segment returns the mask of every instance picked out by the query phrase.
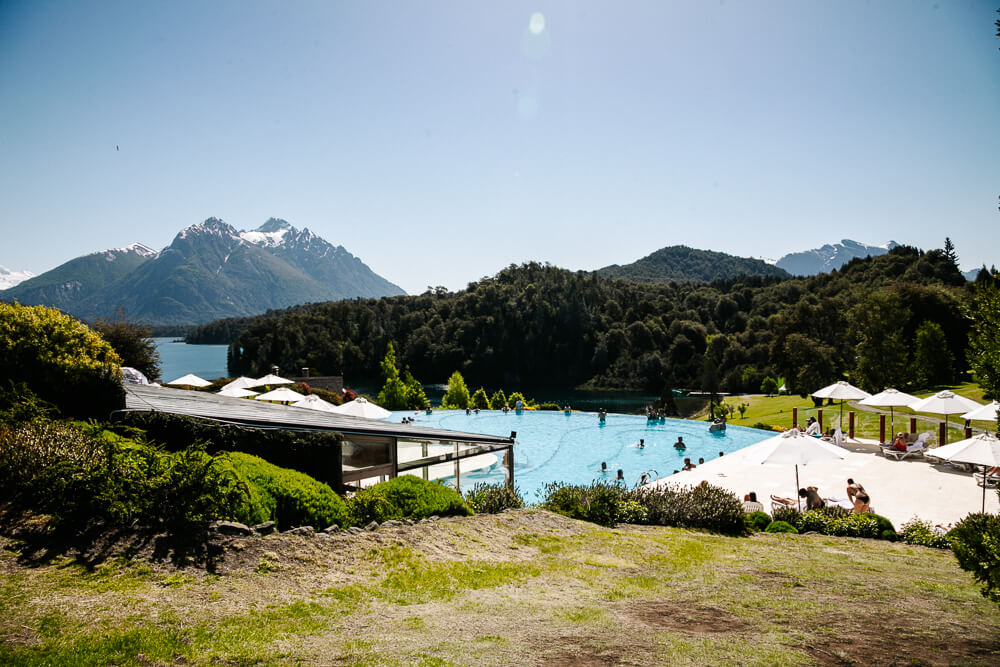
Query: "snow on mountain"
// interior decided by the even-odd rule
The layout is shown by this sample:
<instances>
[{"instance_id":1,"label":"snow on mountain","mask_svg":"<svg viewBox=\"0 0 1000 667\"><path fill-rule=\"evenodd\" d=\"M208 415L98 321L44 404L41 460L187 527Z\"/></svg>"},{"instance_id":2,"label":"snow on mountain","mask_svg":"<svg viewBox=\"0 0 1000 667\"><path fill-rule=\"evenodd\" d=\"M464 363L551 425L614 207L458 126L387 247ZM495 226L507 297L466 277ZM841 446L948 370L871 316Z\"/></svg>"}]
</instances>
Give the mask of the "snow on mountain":
<instances>
[{"instance_id":1,"label":"snow on mountain","mask_svg":"<svg viewBox=\"0 0 1000 667\"><path fill-rule=\"evenodd\" d=\"M787 254L777 261L776 266L785 270L793 275L806 276L829 272L839 268L851 260L859 257L876 256L885 254L898 245L894 240L880 245L870 245L844 238L840 243L823 245L819 248Z\"/></svg>"},{"instance_id":2,"label":"snow on mountain","mask_svg":"<svg viewBox=\"0 0 1000 667\"><path fill-rule=\"evenodd\" d=\"M279 219L271 218L256 230L248 230L239 232L239 236L243 239L253 244L268 247L275 247L283 244L289 232L296 233L295 229L289 222Z\"/></svg>"},{"instance_id":3,"label":"snow on mountain","mask_svg":"<svg viewBox=\"0 0 1000 667\"><path fill-rule=\"evenodd\" d=\"M133 254L141 257L152 258L156 257L159 253L155 250L141 243L134 243L124 247L108 249L92 253L94 255L103 255L106 261L113 261L119 256L125 254Z\"/></svg>"},{"instance_id":4,"label":"snow on mountain","mask_svg":"<svg viewBox=\"0 0 1000 667\"><path fill-rule=\"evenodd\" d=\"M0 290L8 289L30 278L36 275L29 271L12 271L0 265Z\"/></svg>"}]
</instances>

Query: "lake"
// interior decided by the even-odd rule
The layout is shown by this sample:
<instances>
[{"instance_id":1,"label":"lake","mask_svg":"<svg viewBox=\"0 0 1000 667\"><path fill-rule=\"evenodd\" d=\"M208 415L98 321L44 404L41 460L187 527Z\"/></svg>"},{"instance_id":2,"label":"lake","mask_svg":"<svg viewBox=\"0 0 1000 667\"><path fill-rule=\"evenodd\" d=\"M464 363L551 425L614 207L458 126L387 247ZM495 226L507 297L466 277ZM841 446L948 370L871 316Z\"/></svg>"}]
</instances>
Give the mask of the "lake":
<instances>
[{"instance_id":1,"label":"lake","mask_svg":"<svg viewBox=\"0 0 1000 667\"><path fill-rule=\"evenodd\" d=\"M160 357L161 365L161 379L166 382L190 373L209 380L228 376L227 363L227 345L190 345L174 337L153 338Z\"/></svg>"}]
</instances>

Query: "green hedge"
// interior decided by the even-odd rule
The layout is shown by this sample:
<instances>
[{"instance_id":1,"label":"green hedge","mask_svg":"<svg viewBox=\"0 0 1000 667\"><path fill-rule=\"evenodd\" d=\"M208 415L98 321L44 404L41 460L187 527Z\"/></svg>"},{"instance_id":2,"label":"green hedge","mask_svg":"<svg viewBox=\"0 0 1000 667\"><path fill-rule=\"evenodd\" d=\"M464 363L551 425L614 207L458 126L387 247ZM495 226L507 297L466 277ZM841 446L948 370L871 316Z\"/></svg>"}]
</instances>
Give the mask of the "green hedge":
<instances>
[{"instance_id":1,"label":"green hedge","mask_svg":"<svg viewBox=\"0 0 1000 667\"><path fill-rule=\"evenodd\" d=\"M601 481L596 481L588 485L572 485L559 482L545 484L541 508L574 518L610 527L620 522L621 509L628 497L628 491L623 487Z\"/></svg>"},{"instance_id":2,"label":"green hedge","mask_svg":"<svg viewBox=\"0 0 1000 667\"><path fill-rule=\"evenodd\" d=\"M476 513L485 513L494 514L502 512L508 509L520 509L525 506L524 501L517 487L509 490L505 484L495 484L479 483L465 493L465 500Z\"/></svg>"},{"instance_id":3,"label":"green hedge","mask_svg":"<svg viewBox=\"0 0 1000 667\"><path fill-rule=\"evenodd\" d=\"M440 483L427 481L412 475L403 475L361 490L348 500L348 511L356 524L362 525L374 520L380 523L392 519L421 519L433 516L467 516L472 514L472 510L455 490Z\"/></svg>"},{"instance_id":4,"label":"green hedge","mask_svg":"<svg viewBox=\"0 0 1000 667\"><path fill-rule=\"evenodd\" d=\"M969 515L961 521L949 532L948 537L960 566L971 573L981 585L983 595L994 602L1000 603L1000 515L976 513Z\"/></svg>"},{"instance_id":5,"label":"green hedge","mask_svg":"<svg viewBox=\"0 0 1000 667\"><path fill-rule=\"evenodd\" d=\"M747 524L750 529L756 532L764 531L771 522L772 519L766 512L760 511L749 513L746 517Z\"/></svg>"},{"instance_id":6,"label":"green hedge","mask_svg":"<svg viewBox=\"0 0 1000 667\"><path fill-rule=\"evenodd\" d=\"M765 532L770 533L780 533L797 534L799 531L791 524L785 521L772 521L766 528Z\"/></svg>"},{"instance_id":7,"label":"green hedge","mask_svg":"<svg viewBox=\"0 0 1000 667\"><path fill-rule=\"evenodd\" d=\"M740 499L730 491L705 483L692 487L684 487L680 488L663 486L651 489L641 488L632 492L631 497L646 507L648 513L647 522L654 525L660 525L709 530L725 534L742 536L749 534L746 516Z\"/></svg>"},{"instance_id":8,"label":"green hedge","mask_svg":"<svg viewBox=\"0 0 1000 667\"><path fill-rule=\"evenodd\" d=\"M241 452L231 452L227 456L236 472L249 485L251 512L239 519L248 523L256 523L273 519L280 529L308 525L321 530L333 523L343 527L351 523L344 500L327 485L297 471L274 465L260 458Z\"/></svg>"}]
</instances>

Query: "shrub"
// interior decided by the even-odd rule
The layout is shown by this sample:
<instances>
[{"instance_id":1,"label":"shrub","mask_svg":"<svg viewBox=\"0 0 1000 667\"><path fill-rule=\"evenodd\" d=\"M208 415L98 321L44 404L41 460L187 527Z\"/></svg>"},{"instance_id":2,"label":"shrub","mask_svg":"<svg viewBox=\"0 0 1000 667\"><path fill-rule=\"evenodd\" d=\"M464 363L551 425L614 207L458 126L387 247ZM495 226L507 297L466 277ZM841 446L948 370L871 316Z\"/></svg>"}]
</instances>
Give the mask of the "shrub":
<instances>
[{"instance_id":1,"label":"shrub","mask_svg":"<svg viewBox=\"0 0 1000 667\"><path fill-rule=\"evenodd\" d=\"M642 504L634 500L625 500L619 503L618 510L618 523L641 524L647 523L648 519L648 511Z\"/></svg>"},{"instance_id":2,"label":"shrub","mask_svg":"<svg viewBox=\"0 0 1000 667\"><path fill-rule=\"evenodd\" d=\"M891 532L893 535L893 542L895 539L896 531L894 526L891 521L884 517L873 513L868 515L875 518L878 523L878 530L880 535L885 532Z\"/></svg>"},{"instance_id":3,"label":"shrub","mask_svg":"<svg viewBox=\"0 0 1000 667\"><path fill-rule=\"evenodd\" d=\"M782 521L794 526L799 525L802 513L793 507L786 507L775 507L772 512L774 521Z\"/></svg>"},{"instance_id":4,"label":"shrub","mask_svg":"<svg viewBox=\"0 0 1000 667\"><path fill-rule=\"evenodd\" d=\"M758 511L747 515L746 518L747 524L750 529L755 532L762 532L771 523L772 519L766 512Z\"/></svg>"},{"instance_id":5,"label":"shrub","mask_svg":"<svg viewBox=\"0 0 1000 667\"><path fill-rule=\"evenodd\" d=\"M347 506L350 522L356 525L365 525L373 521L381 523L391 519L403 519L401 512L385 496L381 491L373 486L362 489L348 499Z\"/></svg>"},{"instance_id":6,"label":"shrub","mask_svg":"<svg viewBox=\"0 0 1000 667\"><path fill-rule=\"evenodd\" d=\"M106 417L109 412L124 406L124 394L121 385L120 359L109 344L84 324L54 309L38 306L0 303L0 387L6 388L12 382L25 384L40 397L55 404L65 414L86 417Z\"/></svg>"},{"instance_id":7,"label":"shrub","mask_svg":"<svg viewBox=\"0 0 1000 667\"><path fill-rule=\"evenodd\" d=\"M562 409L558 404L554 403L541 403L536 406L536 409L546 411L559 411Z\"/></svg>"},{"instance_id":8,"label":"shrub","mask_svg":"<svg viewBox=\"0 0 1000 667\"><path fill-rule=\"evenodd\" d=\"M990 600L1000 603L1000 515L977 513L969 515L961 521L948 534L953 550L960 565L964 570L970 571L982 587L982 594Z\"/></svg>"},{"instance_id":9,"label":"shrub","mask_svg":"<svg viewBox=\"0 0 1000 667\"><path fill-rule=\"evenodd\" d=\"M824 532L829 535L845 537L877 538L880 533L878 520L872 514L852 514L847 516L830 520Z\"/></svg>"},{"instance_id":10,"label":"shrub","mask_svg":"<svg viewBox=\"0 0 1000 667\"><path fill-rule=\"evenodd\" d=\"M528 400L521 392L515 392L510 395L508 399L508 403L511 408L516 408L518 399L520 400L523 408L527 408L533 406L533 402Z\"/></svg>"},{"instance_id":11,"label":"shrub","mask_svg":"<svg viewBox=\"0 0 1000 667\"><path fill-rule=\"evenodd\" d=\"M491 404L484 389L481 387L471 396L471 407L482 410L491 410Z\"/></svg>"},{"instance_id":12,"label":"shrub","mask_svg":"<svg viewBox=\"0 0 1000 667\"><path fill-rule=\"evenodd\" d=\"M496 484L478 483L470 490L466 492L465 497L467 502L476 513L483 513L496 514L508 509L520 509L524 507L524 500L517 488L510 489L504 484Z\"/></svg>"},{"instance_id":13,"label":"shrub","mask_svg":"<svg viewBox=\"0 0 1000 667\"><path fill-rule=\"evenodd\" d=\"M427 481L413 475L403 475L375 485L355 495L354 500L360 495L363 503L369 503L378 510L372 512L372 520L381 521L400 518L423 519L434 515L441 516L468 516L473 512L459 494L455 490L440 483ZM380 496L388 502L392 509L387 508L379 501L368 496ZM356 517L360 517L360 505L357 511L352 503L352 512ZM376 514L386 517L382 519L376 518Z\"/></svg>"},{"instance_id":14,"label":"shrub","mask_svg":"<svg viewBox=\"0 0 1000 667\"><path fill-rule=\"evenodd\" d=\"M493 410L501 410L503 407L508 406L508 400L502 389L499 389L490 397L489 402Z\"/></svg>"},{"instance_id":15,"label":"shrub","mask_svg":"<svg viewBox=\"0 0 1000 667\"><path fill-rule=\"evenodd\" d=\"M252 516L246 517L247 521L253 523L269 519L274 520L278 526L284 528L307 525L323 528L334 523L344 526L349 524L349 515L343 499L328 486L300 472L276 466L258 457L240 452L231 452L228 457L239 476L249 484L255 504Z\"/></svg>"},{"instance_id":16,"label":"shrub","mask_svg":"<svg viewBox=\"0 0 1000 667\"><path fill-rule=\"evenodd\" d=\"M797 534L799 531L792 525L785 521L772 521L766 528L765 532L770 533L780 533Z\"/></svg>"},{"instance_id":17,"label":"shrub","mask_svg":"<svg viewBox=\"0 0 1000 667\"><path fill-rule=\"evenodd\" d=\"M465 409L469 407L470 401L470 395L464 379L459 371L454 371L450 377L448 383L448 388L442 398L442 407L446 409Z\"/></svg>"},{"instance_id":18,"label":"shrub","mask_svg":"<svg viewBox=\"0 0 1000 667\"><path fill-rule=\"evenodd\" d=\"M641 488L632 492L632 497L646 507L648 514L648 524L705 529L732 535L745 535L749 533L741 500L734 494L722 488L703 483L692 488L686 487L677 488L666 486L651 489Z\"/></svg>"},{"instance_id":19,"label":"shrub","mask_svg":"<svg viewBox=\"0 0 1000 667\"><path fill-rule=\"evenodd\" d=\"M898 535L899 540L907 544L910 544L935 548L948 549L952 547L951 542L947 536L937 531L930 522L914 518L902 525Z\"/></svg>"},{"instance_id":20,"label":"shrub","mask_svg":"<svg viewBox=\"0 0 1000 667\"><path fill-rule=\"evenodd\" d=\"M897 533L892 530L882 530L879 535L879 539L888 541L893 542L897 541L898 537Z\"/></svg>"},{"instance_id":21,"label":"shrub","mask_svg":"<svg viewBox=\"0 0 1000 667\"><path fill-rule=\"evenodd\" d=\"M619 522L619 509L626 499L626 492L624 488L602 481L594 481L589 486L579 485L570 485L560 482L545 484L542 508L567 516L605 526L612 526Z\"/></svg>"},{"instance_id":22,"label":"shrub","mask_svg":"<svg viewBox=\"0 0 1000 667\"><path fill-rule=\"evenodd\" d=\"M798 514L794 521L788 522L797 528L799 532L811 532L826 533L829 524L835 519L822 511L818 510L812 510Z\"/></svg>"},{"instance_id":23,"label":"shrub","mask_svg":"<svg viewBox=\"0 0 1000 667\"><path fill-rule=\"evenodd\" d=\"M112 319L98 318L94 323L93 327L114 350L120 358L122 366L132 367L144 374L152 382L160 377L160 361L159 354L150 329L142 325L126 321L123 308L119 308Z\"/></svg>"}]
</instances>

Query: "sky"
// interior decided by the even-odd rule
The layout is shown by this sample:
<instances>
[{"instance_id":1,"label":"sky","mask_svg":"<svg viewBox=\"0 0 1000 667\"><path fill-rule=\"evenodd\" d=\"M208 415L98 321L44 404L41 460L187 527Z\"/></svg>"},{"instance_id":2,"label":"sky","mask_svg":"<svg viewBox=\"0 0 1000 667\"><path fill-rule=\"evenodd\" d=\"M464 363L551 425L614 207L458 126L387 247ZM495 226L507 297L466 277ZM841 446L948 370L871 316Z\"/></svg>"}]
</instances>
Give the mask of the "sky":
<instances>
[{"instance_id":1,"label":"sky","mask_svg":"<svg viewBox=\"0 0 1000 667\"><path fill-rule=\"evenodd\" d=\"M160 250L183 228L215 215L244 230L277 216L343 247L411 294L439 284L456 291L515 262L540 261L575 270L629 263L667 245L679 245L771 259L847 238L876 245L892 240L930 250L952 238L963 269L1000 263L1000 39L996 38L999 2L847 2L656 0L650 2L274 1L150 2L2 0L0 9L0 265L38 274L82 254L139 242Z\"/></svg>"}]
</instances>

